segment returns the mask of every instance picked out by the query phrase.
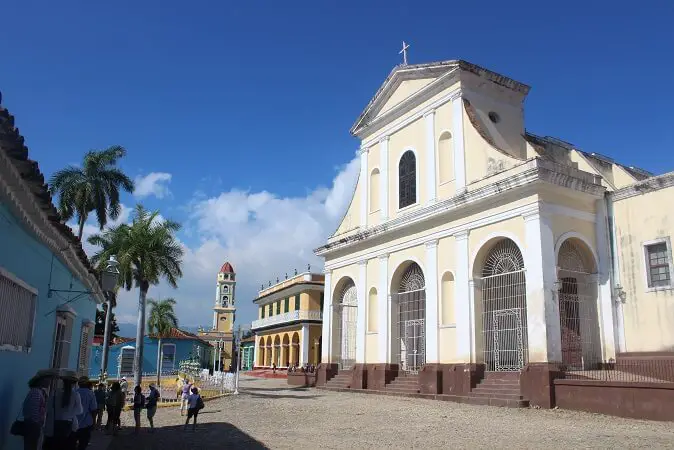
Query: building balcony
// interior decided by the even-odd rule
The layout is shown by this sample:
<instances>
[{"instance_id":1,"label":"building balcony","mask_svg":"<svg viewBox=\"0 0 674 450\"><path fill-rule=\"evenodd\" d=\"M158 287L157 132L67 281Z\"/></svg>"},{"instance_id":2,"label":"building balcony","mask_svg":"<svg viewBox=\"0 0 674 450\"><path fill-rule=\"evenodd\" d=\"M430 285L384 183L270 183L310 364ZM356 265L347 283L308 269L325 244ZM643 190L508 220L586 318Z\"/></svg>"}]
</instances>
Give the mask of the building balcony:
<instances>
[{"instance_id":1,"label":"building balcony","mask_svg":"<svg viewBox=\"0 0 674 450\"><path fill-rule=\"evenodd\" d=\"M282 324L308 320L317 321L322 320L322 315L321 311L309 310L310 311L302 310L292 311L253 321L251 327L253 330Z\"/></svg>"}]
</instances>

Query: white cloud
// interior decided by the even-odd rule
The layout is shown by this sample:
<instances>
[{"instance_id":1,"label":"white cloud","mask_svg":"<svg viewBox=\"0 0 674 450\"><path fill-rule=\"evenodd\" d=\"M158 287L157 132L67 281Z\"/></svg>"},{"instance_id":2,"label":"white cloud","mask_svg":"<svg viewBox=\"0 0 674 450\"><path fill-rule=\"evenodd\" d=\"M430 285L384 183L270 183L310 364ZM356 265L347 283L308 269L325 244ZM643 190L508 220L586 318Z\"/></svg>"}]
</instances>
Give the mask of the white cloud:
<instances>
[{"instance_id":1,"label":"white cloud","mask_svg":"<svg viewBox=\"0 0 674 450\"><path fill-rule=\"evenodd\" d=\"M350 202L359 171L359 161L355 159L339 169L330 188L317 188L305 196L281 197L267 191L251 192L233 189L212 197L196 196L188 208L190 217L184 233L199 237L197 244L190 246L184 245L183 274L176 291L163 282L150 288L149 297L158 298L174 297L177 301L176 311L183 326L211 325L215 278L220 266L226 261L230 261L237 273L237 324L247 325L256 317L257 311L252 301L261 285L292 274L293 270L304 271L310 263L313 271L321 271L323 261L313 254L313 249L325 243L329 235L335 231ZM138 297L138 289L119 293L117 313L118 321L135 323Z\"/></svg>"},{"instance_id":2,"label":"white cloud","mask_svg":"<svg viewBox=\"0 0 674 450\"><path fill-rule=\"evenodd\" d=\"M134 181L135 185L135 189L133 195L138 198L142 198L153 195L159 199L172 195L167 185L171 182L172 174L161 172L152 172L144 176L137 176Z\"/></svg>"}]
</instances>

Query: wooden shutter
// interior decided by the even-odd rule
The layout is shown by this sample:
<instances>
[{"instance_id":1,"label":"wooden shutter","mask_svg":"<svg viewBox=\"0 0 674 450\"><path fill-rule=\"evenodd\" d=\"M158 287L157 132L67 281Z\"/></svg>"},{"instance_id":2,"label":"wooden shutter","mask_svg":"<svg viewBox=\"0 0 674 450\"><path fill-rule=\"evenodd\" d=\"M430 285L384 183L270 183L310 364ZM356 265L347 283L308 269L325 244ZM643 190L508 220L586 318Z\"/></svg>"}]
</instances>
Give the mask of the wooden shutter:
<instances>
[{"instance_id":1,"label":"wooden shutter","mask_svg":"<svg viewBox=\"0 0 674 450\"><path fill-rule=\"evenodd\" d=\"M90 345L89 343L92 336L92 326L88 323L83 323L81 330L80 343L78 358L78 365L77 370L80 375L88 375L88 371L89 353Z\"/></svg>"}]
</instances>

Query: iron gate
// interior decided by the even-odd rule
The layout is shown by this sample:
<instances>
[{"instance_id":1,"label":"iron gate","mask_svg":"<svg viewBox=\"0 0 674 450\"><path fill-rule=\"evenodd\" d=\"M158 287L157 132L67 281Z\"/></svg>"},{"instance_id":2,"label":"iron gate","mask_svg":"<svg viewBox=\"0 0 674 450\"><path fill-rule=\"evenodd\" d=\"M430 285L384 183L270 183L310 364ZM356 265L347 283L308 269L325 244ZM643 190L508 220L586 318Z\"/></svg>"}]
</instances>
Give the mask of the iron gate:
<instances>
[{"instance_id":1,"label":"iron gate","mask_svg":"<svg viewBox=\"0 0 674 450\"><path fill-rule=\"evenodd\" d=\"M357 316L358 312L357 307L357 292L355 283L351 282L344 287L340 299L340 303L335 306L337 329L337 335L339 338L339 343L336 347L339 353L336 357L341 369L350 369L356 363L356 344Z\"/></svg>"},{"instance_id":2,"label":"iron gate","mask_svg":"<svg viewBox=\"0 0 674 450\"><path fill-rule=\"evenodd\" d=\"M398 293L392 294L392 298L395 302L397 313L397 323L396 336L398 344L398 363L401 370L411 373L417 373L425 363L425 281L421 268L414 262L405 272L402 277Z\"/></svg>"}]
</instances>

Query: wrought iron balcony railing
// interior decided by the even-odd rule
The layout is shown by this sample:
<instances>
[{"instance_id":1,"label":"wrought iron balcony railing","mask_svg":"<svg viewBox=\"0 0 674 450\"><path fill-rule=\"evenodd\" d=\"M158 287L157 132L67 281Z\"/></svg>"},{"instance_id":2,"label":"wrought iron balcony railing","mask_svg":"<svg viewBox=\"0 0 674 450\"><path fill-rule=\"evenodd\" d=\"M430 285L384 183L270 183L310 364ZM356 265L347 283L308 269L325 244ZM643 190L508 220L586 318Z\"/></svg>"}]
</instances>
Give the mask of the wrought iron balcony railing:
<instances>
[{"instance_id":1,"label":"wrought iron balcony railing","mask_svg":"<svg viewBox=\"0 0 674 450\"><path fill-rule=\"evenodd\" d=\"M257 320L252 322L251 329L257 329L279 324L302 320L322 320L322 313L319 311L309 310L311 311L300 310L298 311L292 311Z\"/></svg>"}]
</instances>

